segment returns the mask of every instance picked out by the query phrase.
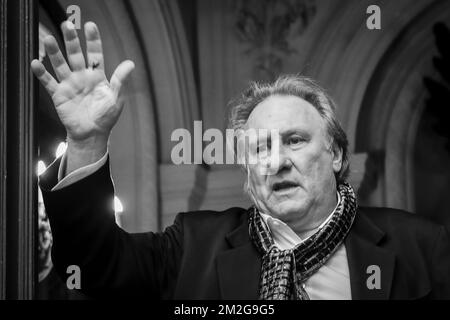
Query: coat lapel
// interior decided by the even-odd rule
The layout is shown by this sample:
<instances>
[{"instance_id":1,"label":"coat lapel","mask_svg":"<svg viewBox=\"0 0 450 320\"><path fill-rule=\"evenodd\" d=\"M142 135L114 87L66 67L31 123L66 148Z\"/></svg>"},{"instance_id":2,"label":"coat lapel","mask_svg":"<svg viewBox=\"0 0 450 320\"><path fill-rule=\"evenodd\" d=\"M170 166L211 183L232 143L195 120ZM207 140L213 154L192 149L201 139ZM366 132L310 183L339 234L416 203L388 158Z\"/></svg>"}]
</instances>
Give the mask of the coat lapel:
<instances>
[{"instance_id":1,"label":"coat lapel","mask_svg":"<svg viewBox=\"0 0 450 320\"><path fill-rule=\"evenodd\" d=\"M395 266L395 254L380 245L386 234L359 211L351 230L345 241L350 276L352 299L389 299ZM216 263L222 299L245 299L254 300L259 298L259 285L261 270L261 257L250 240L248 233L248 226L246 221L225 237L231 249L222 252L217 258ZM373 274L367 272L367 268L372 265L378 266L380 271L380 289L368 289L367 280Z\"/></svg>"},{"instance_id":2,"label":"coat lapel","mask_svg":"<svg viewBox=\"0 0 450 320\"><path fill-rule=\"evenodd\" d=\"M386 234L376 226L364 215L358 212L353 226L345 242L349 267L352 295L352 299L362 299L366 300L379 299L389 299L394 272L395 262L395 254L392 252L381 247L380 244ZM379 267L380 283L380 288L369 288L368 281L369 277L374 276L374 271L367 270L369 266L374 266Z\"/></svg>"},{"instance_id":3,"label":"coat lapel","mask_svg":"<svg viewBox=\"0 0 450 320\"><path fill-rule=\"evenodd\" d=\"M223 299L245 299L254 300L258 299L260 274L261 270L261 259L259 254L249 239L247 223L243 223L226 237L227 241L230 246L230 249L220 254L217 258L217 269L221 294Z\"/></svg>"}]
</instances>

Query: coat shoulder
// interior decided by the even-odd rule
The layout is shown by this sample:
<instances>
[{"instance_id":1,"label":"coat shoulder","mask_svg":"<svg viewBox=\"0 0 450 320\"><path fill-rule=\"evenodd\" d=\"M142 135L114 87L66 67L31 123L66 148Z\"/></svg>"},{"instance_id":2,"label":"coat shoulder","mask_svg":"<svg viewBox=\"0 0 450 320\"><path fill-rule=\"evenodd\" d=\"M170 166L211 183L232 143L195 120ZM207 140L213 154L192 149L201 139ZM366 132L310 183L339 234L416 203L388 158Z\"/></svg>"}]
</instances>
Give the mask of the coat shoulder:
<instances>
[{"instance_id":1,"label":"coat shoulder","mask_svg":"<svg viewBox=\"0 0 450 320\"><path fill-rule=\"evenodd\" d=\"M401 236L401 234L413 236L420 239L424 237L429 239L431 237L433 238L438 233L442 226L423 217L417 214L398 209L381 207L359 207L358 214L363 215L375 224L379 228L389 234Z\"/></svg>"},{"instance_id":2,"label":"coat shoulder","mask_svg":"<svg viewBox=\"0 0 450 320\"><path fill-rule=\"evenodd\" d=\"M200 223L211 222L211 223L218 222L223 222L229 220L240 220L247 216L248 209L243 208L239 207L232 207L222 211L208 210L193 211L182 213L183 218L186 222L189 221L189 223L196 223L196 222Z\"/></svg>"},{"instance_id":3,"label":"coat shoulder","mask_svg":"<svg viewBox=\"0 0 450 320\"><path fill-rule=\"evenodd\" d=\"M237 207L233 207L222 211L207 210L187 212L179 214L179 216L183 222L183 227L185 231L191 230L192 231L197 231L201 230L201 233L206 234L212 233L217 235L220 234L225 234L233 230L244 223L246 223L248 218L248 209Z\"/></svg>"}]
</instances>

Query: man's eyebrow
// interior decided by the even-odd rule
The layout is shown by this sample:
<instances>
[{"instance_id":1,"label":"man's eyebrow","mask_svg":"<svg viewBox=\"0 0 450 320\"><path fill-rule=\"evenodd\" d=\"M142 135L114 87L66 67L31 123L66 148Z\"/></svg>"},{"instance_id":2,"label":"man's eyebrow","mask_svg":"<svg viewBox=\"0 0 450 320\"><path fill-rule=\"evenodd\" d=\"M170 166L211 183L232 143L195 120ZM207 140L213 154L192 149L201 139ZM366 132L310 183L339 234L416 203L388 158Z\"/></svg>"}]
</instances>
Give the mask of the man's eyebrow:
<instances>
[{"instance_id":1,"label":"man's eyebrow","mask_svg":"<svg viewBox=\"0 0 450 320\"><path fill-rule=\"evenodd\" d=\"M287 129L289 130L284 130L280 131L280 135L283 139L284 138L293 134L299 134L304 136L308 136L311 134L306 131L307 130L299 129Z\"/></svg>"}]
</instances>

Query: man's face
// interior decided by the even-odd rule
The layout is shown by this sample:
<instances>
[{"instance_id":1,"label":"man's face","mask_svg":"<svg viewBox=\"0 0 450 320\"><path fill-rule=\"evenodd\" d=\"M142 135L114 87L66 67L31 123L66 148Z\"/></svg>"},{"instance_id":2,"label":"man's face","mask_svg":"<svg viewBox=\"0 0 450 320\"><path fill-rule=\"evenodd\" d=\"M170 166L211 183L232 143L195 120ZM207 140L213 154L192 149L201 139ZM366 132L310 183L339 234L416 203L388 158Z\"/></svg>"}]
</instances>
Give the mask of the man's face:
<instances>
[{"instance_id":1,"label":"man's face","mask_svg":"<svg viewBox=\"0 0 450 320\"><path fill-rule=\"evenodd\" d=\"M279 163L271 175L264 174L259 165L248 165L249 175L249 188L257 206L268 214L281 219L286 222L307 214L312 211L320 209L321 204L327 203L331 194L335 198L336 186L334 173L339 171L341 167L341 151L334 152L330 146L330 139L326 131L325 121L321 117L317 110L308 102L296 96L286 96L276 95L268 98L256 106L252 112L247 122L247 129L259 129L277 130L280 134L274 139L278 139L279 147ZM262 139L257 144L264 145L266 139Z\"/></svg>"}]
</instances>

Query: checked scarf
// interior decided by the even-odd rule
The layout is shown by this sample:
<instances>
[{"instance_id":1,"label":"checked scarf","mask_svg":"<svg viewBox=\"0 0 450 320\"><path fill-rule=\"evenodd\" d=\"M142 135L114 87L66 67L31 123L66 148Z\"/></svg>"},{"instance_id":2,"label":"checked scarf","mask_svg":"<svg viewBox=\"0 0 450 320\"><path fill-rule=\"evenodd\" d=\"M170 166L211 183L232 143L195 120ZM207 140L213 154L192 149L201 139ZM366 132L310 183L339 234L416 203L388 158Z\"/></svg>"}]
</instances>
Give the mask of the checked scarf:
<instances>
[{"instance_id":1,"label":"checked scarf","mask_svg":"<svg viewBox=\"0 0 450 320\"><path fill-rule=\"evenodd\" d=\"M256 207L251 207L249 215L249 229L250 237L262 256L262 269L260 283L260 299L265 300L309 300L309 296L303 287L304 282L322 266L334 253L343 242L350 229L356 214L357 204L353 188L347 183L338 185L338 191L340 195L340 201L331 219L319 230L300 244L289 250L281 250L275 245L270 232L263 220Z\"/></svg>"}]
</instances>

